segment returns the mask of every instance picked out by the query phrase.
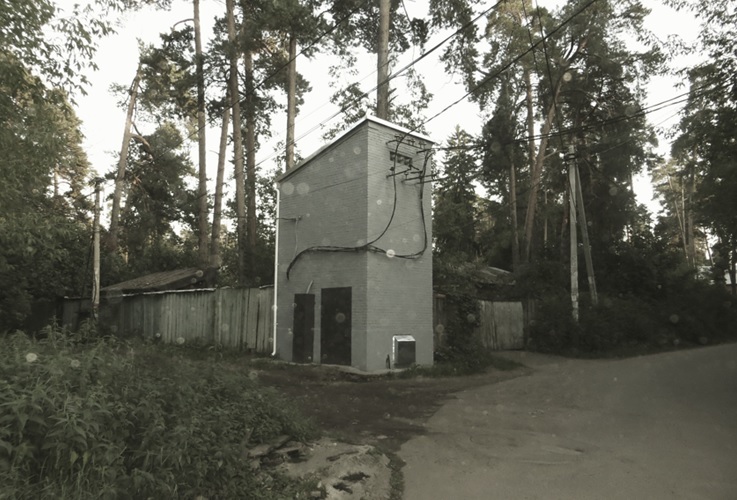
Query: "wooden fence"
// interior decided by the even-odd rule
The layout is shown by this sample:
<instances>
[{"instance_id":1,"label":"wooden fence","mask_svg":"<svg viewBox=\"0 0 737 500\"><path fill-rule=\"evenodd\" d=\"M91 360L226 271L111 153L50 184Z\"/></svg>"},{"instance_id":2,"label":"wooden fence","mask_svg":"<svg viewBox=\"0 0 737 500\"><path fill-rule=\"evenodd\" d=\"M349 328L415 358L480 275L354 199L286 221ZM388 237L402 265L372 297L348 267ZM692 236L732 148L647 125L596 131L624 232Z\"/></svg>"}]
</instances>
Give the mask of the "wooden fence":
<instances>
[{"instance_id":1,"label":"wooden fence","mask_svg":"<svg viewBox=\"0 0 737 500\"><path fill-rule=\"evenodd\" d=\"M109 297L100 304L99 323L111 333L124 337L158 338L165 343L192 343L220 345L228 348L268 353L272 351L273 316L272 312L273 288L255 289L212 289L138 294ZM89 301L69 300L64 303L62 317L63 324L74 328L89 307Z\"/></svg>"},{"instance_id":2,"label":"wooden fence","mask_svg":"<svg viewBox=\"0 0 737 500\"><path fill-rule=\"evenodd\" d=\"M469 318L477 321L478 326L473 329L472 337L489 350L499 350L520 349L524 348L524 326L526 322L525 312L521 302L515 301L489 301L479 300L479 318ZM446 301L444 296L437 294L434 299L434 315L433 322L435 330L435 348L445 345L447 340L445 329L449 315L455 313Z\"/></svg>"},{"instance_id":3,"label":"wooden fence","mask_svg":"<svg viewBox=\"0 0 737 500\"><path fill-rule=\"evenodd\" d=\"M273 288L253 289L229 289L225 288L162 292L118 296L105 298L100 306L99 321L103 328L113 334L125 337L159 338L164 343L196 343L264 353L272 353L273 317ZM526 319L521 302L501 302L479 301L479 326L474 329L473 335L482 345L491 350L520 349L524 347L524 327ZM76 329L80 321L89 315L89 299L68 299L63 302L60 313L63 325ZM435 328L435 348L446 344L445 326L452 311L442 295L436 295L434 301L433 324Z\"/></svg>"}]
</instances>

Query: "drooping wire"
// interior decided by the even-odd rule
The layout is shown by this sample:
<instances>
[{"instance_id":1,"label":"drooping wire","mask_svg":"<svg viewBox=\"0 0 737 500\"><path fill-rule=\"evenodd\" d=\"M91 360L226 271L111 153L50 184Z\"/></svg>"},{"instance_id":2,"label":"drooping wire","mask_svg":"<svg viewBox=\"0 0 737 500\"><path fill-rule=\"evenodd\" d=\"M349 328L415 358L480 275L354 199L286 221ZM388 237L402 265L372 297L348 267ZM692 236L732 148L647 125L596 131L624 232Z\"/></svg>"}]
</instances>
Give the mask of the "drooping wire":
<instances>
[{"instance_id":1,"label":"drooping wire","mask_svg":"<svg viewBox=\"0 0 737 500\"><path fill-rule=\"evenodd\" d=\"M286 276L288 280L292 269L303 256L310 253L353 252L357 253L362 251L386 254L389 258L390 252L375 245L388 231L392 226L396 214L398 202L397 175L392 175L393 196L392 207L389 217L382 231L376 236L362 245L346 246L324 245L311 246L302 250L294 256L287 268ZM419 202L423 231L423 246L419 251L408 254L395 254L391 256L402 259L415 259L424 254L428 247L429 241L424 211L423 194L425 189L423 182L427 171L427 167L430 157L430 152L425 152L423 166L419 178ZM396 171L397 166L398 150L406 137L402 137L397 143L394 149L392 172Z\"/></svg>"},{"instance_id":2,"label":"drooping wire","mask_svg":"<svg viewBox=\"0 0 737 500\"><path fill-rule=\"evenodd\" d=\"M591 0L566 19L519 55L513 58L496 71L486 76L462 96L429 118L416 125L406 132L405 136L414 132L433 120L440 116L466 99L494 78L496 78L506 71L525 56L534 50L546 40L550 38L599 0Z\"/></svg>"}]
</instances>

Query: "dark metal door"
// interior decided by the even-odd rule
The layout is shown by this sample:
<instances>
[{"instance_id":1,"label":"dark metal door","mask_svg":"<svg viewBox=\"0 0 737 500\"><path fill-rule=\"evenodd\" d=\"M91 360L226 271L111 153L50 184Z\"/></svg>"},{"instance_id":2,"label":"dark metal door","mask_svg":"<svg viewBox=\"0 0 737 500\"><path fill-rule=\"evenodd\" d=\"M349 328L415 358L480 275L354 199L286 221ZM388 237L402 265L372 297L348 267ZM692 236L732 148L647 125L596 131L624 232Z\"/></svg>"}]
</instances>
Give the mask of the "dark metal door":
<instances>
[{"instance_id":1,"label":"dark metal door","mask_svg":"<svg viewBox=\"0 0 737 500\"><path fill-rule=\"evenodd\" d=\"M313 354L314 326L314 318L315 298L314 294L294 294L294 301L293 335L292 356L293 362L306 363L312 362Z\"/></svg>"},{"instance_id":2,"label":"dark metal door","mask_svg":"<svg viewBox=\"0 0 737 500\"><path fill-rule=\"evenodd\" d=\"M325 288L321 290L321 363L332 364L351 365L351 359L352 291L351 287L343 287L339 288Z\"/></svg>"}]
</instances>

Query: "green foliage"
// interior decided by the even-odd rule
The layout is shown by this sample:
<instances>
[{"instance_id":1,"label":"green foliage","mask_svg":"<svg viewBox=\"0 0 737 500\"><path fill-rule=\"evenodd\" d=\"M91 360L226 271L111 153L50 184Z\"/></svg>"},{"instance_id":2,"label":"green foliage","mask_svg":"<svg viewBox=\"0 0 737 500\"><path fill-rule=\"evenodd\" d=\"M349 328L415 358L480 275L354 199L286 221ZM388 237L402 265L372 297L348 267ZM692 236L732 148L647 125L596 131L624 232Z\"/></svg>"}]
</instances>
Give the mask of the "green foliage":
<instances>
[{"instance_id":1,"label":"green foliage","mask_svg":"<svg viewBox=\"0 0 737 500\"><path fill-rule=\"evenodd\" d=\"M440 179L436 184L434 192L433 219L434 254L446 259L462 261L473 261L477 254L476 230L477 220L476 195L473 183L478 168L476 160L468 148L473 145L474 138L458 127L447 141L448 150L445 155Z\"/></svg>"},{"instance_id":2,"label":"green foliage","mask_svg":"<svg viewBox=\"0 0 737 500\"><path fill-rule=\"evenodd\" d=\"M19 327L30 309L32 299L52 299L56 294L79 293L83 286L91 232L88 211L91 205L83 192L89 165L81 146L80 124L63 91L46 89L21 63L15 62L16 67L24 76L24 85L12 86L0 68L0 176L3 180L3 191L0 197L0 280L3 284L0 294L0 332Z\"/></svg>"},{"instance_id":3,"label":"green foliage","mask_svg":"<svg viewBox=\"0 0 737 500\"><path fill-rule=\"evenodd\" d=\"M0 496L10 498L193 498L199 495L211 498L288 498L300 488L282 478L254 471L247 464L246 445L262 442L284 433L301 440L314 435L314 428L297 414L292 406L272 392L257 387L243 372L221 363L197 362L150 345L129 344L110 339L83 344L51 328L43 341L31 340L21 333L0 338L4 355L0 365Z\"/></svg>"},{"instance_id":4,"label":"green foliage","mask_svg":"<svg viewBox=\"0 0 737 500\"><path fill-rule=\"evenodd\" d=\"M697 276L679 247L668 240L644 232L631 235L628 241L618 241L606 250L594 254L599 302L598 306L591 305L584 273L580 278L580 320L577 325L572 319L570 294L568 290L569 276L566 266L547 261L526 267L518 277L518 286L537 302L530 330L530 347L537 350L577 355L603 355L697 344L737 339L737 311L734 298L727 294L723 285L713 285Z\"/></svg>"},{"instance_id":5,"label":"green foliage","mask_svg":"<svg viewBox=\"0 0 737 500\"><path fill-rule=\"evenodd\" d=\"M676 291L672 287L667 295L657 300L644 300L640 297L629 295L612 296L602 295L598 306L593 306L584 301L581 306L579 323L573 322L569 296L562 294L547 297L539 302L530 331L530 348L538 351L580 356L594 356L624 354L727 341L737 340L737 301L721 287L710 285L702 281L689 279Z\"/></svg>"},{"instance_id":6,"label":"green foliage","mask_svg":"<svg viewBox=\"0 0 737 500\"><path fill-rule=\"evenodd\" d=\"M52 84L69 90L82 88L86 81L83 71L90 65L96 48L96 39L111 33L111 28L104 14L118 2L88 2L84 5L76 4L67 12L47 0L6 0L0 6L0 87L6 82L17 88L27 84L24 80L24 72L18 64L20 60L24 67L42 76Z\"/></svg>"},{"instance_id":7,"label":"green foliage","mask_svg":"<svg viewBox=\"0 0 737 500\"><path fill-rule=\"evenodd\" d=\"M484 371L490 364L487 350L473 338L473 331L479 324L480 312L476 285L476 266L468 263L452 263L442 258L435 258L433 269L433 281L435 290L444 294L445 321L443 334L445 341L444 346L436 350L436 361L439 365L435 370L437 374L469 374Z\"/></svg>"},{"instance_id":8,"label":"green foliage","mask_svg":"<svg viewBox=\"0 0 737 500\"><path fill-rule=\"evenodd\" d=\"M501 371L513 370L522 366L518 363L495 355L480 344L471 342L462 346L440 348L435 353L435 364L431 366L425 366L413 365L406 370L399 373L398 378L413 378L418 376L431 377L465 376L486 373L490 368Z\"/></svg>"},{"instance_id":9,"label":"green foliage","mask_svg":"<svg viewBox=\"0 0 737 500\"><path fill-rule=\"evenodd\" d=\"M196 194L187 187L187 178L192 176L193 169L183 145L181 134L172 123L163 123L152 134L139 138L137 147L131 149L126 177L127 196L126 205L121 218L122 240L121 244L128 256L127 272L131 277L154 272L179 268L194 264L195 260L190 247L183 245L183 239L175 230L175 224L182 224L190 228L195 228Z\"/></svg>"}]
</instances>

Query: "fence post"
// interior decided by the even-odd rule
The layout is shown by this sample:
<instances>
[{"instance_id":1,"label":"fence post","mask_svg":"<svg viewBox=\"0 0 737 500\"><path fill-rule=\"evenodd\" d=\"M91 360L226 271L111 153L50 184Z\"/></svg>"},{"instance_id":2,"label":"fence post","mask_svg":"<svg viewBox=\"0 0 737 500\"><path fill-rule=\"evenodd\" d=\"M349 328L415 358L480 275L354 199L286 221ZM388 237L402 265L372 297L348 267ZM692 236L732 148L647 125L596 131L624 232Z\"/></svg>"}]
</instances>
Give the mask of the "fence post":
<instances>
[{"instance_id":1,"label":"fence post","mask_svg":"<svg viewBox=\"0 0 737 500\"><path fill-rule=\"evenodd\" d=\"M213 296L214 303L213 312L214 317L213 320L213 329L214 327L213 338L216 346L222 346L222 298L220 289L215 289Z\"/></svg>"}]
</instances>

